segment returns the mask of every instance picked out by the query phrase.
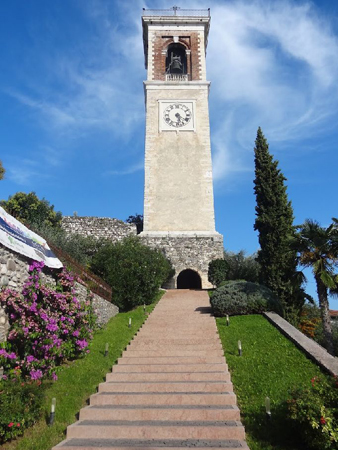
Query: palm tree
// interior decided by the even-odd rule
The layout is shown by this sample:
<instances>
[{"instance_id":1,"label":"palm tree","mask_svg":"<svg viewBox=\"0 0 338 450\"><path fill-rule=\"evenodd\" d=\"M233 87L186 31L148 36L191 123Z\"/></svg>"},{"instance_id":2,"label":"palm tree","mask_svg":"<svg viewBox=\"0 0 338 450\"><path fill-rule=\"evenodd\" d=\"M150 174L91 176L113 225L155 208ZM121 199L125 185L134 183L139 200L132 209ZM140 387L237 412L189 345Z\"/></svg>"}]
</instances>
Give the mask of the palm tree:
<instances>
[{"instance_id":1,"label":"palm tree","mask_svg":"<svg viewBox=\"0 0 338 450\"><path fill-rule=\"evenodd\" d=\"M333 355L334 353L331 322L329 312L328 289L337 290L337 276L336 271L338 267L338 222L335 218L332 223L328 228L321 227L319 223L313 220L307 219L301 226L297 227L298 231L295 234L294 245L298 252L300 264L305 267L311 267L316 281L318 297L322 320L326 347L329 353Z\"/></svg>"}]
</instances>

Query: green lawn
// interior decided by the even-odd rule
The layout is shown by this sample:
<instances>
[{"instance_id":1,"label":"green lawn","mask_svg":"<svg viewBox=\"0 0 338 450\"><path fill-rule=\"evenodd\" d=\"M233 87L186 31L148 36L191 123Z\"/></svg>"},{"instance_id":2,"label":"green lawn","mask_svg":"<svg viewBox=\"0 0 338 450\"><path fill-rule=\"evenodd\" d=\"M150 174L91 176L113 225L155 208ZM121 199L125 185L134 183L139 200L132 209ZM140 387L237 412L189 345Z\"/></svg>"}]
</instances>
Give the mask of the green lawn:
<instances>
[{"instance_id":1,"label":"green lawn","mask_svg":"<svg viewBox=\"0 0 338 450\"><path fill-rule=\"evenodd\" d=\"M304 448L297 440L297 434L286 420L285 402L288 397L288 392L295 387L309 385L312 378L321 374L320 369L301 352L263 317L258 315L230 317L230 325L226 326L226 318L217 318L216 321L234 386L246 431L248 444L251 450L299 450ZM272 417L270 421L266 420L265 409L265 396L270 396ZM238 340L242 341L242 357L238 356Z\"/></svg>"},{"instance_id":2,"label":"green lawn","mask_svg":"<svg viewBox=\"0 0 338 450\"><path fill-rule=\"evenodd\" d=\"M4 450L48 450L65 438L66 426L76 421L76 415L85 404L90 395L96 392L98 384L103 381L106 374L116 362L127 345L143 323L146 317L142 306L130 312L119 314L109 321L106 327L96 332L90 347L90 353L84 358L63 367L58 374L58 381L52 384L47 388L46 395L45 416L34 427L26 430L24 436L0 447ZM56 397L56 411L55 422L53 426L47 426L52 397ZM109 343L109 356L104 357L105 343ZM155 303L145 308L149 313L154 307ZM129 317L132 317L132 327L128 328Z\"/></svg>"}]
</instances>

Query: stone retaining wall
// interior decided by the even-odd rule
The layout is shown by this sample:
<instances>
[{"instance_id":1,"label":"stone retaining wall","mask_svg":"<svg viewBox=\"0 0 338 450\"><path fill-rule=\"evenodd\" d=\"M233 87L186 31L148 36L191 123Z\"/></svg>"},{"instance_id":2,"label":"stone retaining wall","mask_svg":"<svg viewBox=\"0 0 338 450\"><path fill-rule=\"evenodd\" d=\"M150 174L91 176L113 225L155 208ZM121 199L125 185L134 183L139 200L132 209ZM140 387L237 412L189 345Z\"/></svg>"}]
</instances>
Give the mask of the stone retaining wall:
<instances>
[{"instance_id":1,"label":"stone retaining wall","mask_svg":"<svg viewBox=\"0 0 338 450\"><path fill-rule=\"evenodd\" d=\"M152 248L160 249L169 260L175 270L175 274L173 278L165 288L177 288L177 277L183 270L190 269L195 271L200 275L203 289L214 287L208 282L208 270L209 262L215 259L223 258L223 239L222 235L216 233L210 236L194 234L179 234L181 235L170 234L158 236L154 235L141 233L140 236L144 244Z\"/></svg>"},{"instance_id":2,"label":"stone retaining wall","mask_svg":"<svg viewBox=\"0 0 338 450\"><path fill-rule=\"evenodd\" d=\"M68 233L76 233L85 236L92 236L96 238L104 238L112 240L114 242L119 241L130 235L136 235L137 233L135 224L129 224L117 219L112 218L90 217L68 216L64 216L62 219L62 228Z\"/></svg>"},{"instance_id":3,"label":"stone retaining wall","mask_svg":"<svg viewBox=\"0 0 338 450\"><path fill-rule=\"evenodd\" d=\"M16 253L5 247L0 244L0 287L7 287L17 292L21 292L24 284L29 275L28 270L31 260L24 256ZM93 294L93 306L98 319L97 321L100 326L107 323L110 318L115 316L119 312L118 307L105 300L96 294ZM5 341L8 333L8 318L3 309L0 307L0 342ZM53 273L55 274L57 269L52 270L45 266L41 274L41 278L43 282L55 286L56 282ZM78 300L83 301L87 299L87 287L79 283L75 283L75 289Z\"/></svg>"},{"instance_id":4,"label":"stone retaining wall","mask_svg":"<svg viewBox=\"0 0 338 450\"><path fill-rule=\"evenodd\" d=\"M268 312L263 314L272 324L298 347L310 358L332 375L338 376L338 358L331 355L321 346L298 330L288 322L277 314L273 312Z\"/></svg>"}]
</instances>

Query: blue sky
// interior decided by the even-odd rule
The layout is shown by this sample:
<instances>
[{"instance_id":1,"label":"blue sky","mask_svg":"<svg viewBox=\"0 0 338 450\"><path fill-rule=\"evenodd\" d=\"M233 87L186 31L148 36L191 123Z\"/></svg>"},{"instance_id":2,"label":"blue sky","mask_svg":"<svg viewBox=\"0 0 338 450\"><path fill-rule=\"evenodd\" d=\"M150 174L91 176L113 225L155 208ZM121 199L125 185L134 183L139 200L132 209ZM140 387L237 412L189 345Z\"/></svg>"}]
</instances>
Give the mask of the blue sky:
<instances>
[{"instance_id":1,"label":"blue sky","mask_svg":"<svg viewBox=\"0 0 338 450\"><path fill-rule=\"evenodd\" d=\"M0 6L0 45L1 51L0 90L0 157L7 172L1 184L0 198L6 199L17 191L35 191L39 197L44 197L65 215L74 214L125 219L131 214L143 212L144 108L143 81L145 77L141 22L142 8L171 8L172 4L164 1L64 0L2 0ZM216 229L224 235L225 248L232 251L246 250L250 253L258 250L258 240L253 228L255 217L253 187L254 170L253 151L257 128L261 127L287 181L289 198L293 205L296 223L301 223L307 218L317 219L323 226L329 224L332 216L338 216L337 200L338 84L338 1L220 1L212 0L207 3L184 1L184 8L211 8L211 25L207 55L207 77L211 81L210 110L215 199ZM308 291L315 294L315 283L309 278ZM331 301L331 307L338 309L338 300Z\"/></svg>"}]
</instances>

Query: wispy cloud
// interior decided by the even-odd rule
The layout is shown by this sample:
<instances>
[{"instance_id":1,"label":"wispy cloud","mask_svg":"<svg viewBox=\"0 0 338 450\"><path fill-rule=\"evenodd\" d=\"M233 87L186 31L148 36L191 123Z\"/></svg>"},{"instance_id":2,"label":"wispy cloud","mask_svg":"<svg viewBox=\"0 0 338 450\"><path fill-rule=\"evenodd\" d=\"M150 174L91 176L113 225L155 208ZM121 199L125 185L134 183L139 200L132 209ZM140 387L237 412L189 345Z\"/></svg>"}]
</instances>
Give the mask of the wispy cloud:
<instances>
[{"instance_id":1,"label":"wispy cloud","mask_svg":"<svg viewBox=\"0 0 338 450\"><path fill-rule=\"evenodd\" d=\"M309 3L299 3L284 1L238 1L225 3L215 2L212 8L212 24L208 49L208 78L212 80L211 103L211 120L216 122L213 142L215 151L214 158L214 171L216 180L223 179L247 167L249 154L253 147L257 126L262 126L270 142L300 140L313 134L320 134L329 124L330 120L337 115L337 105L338 93L336 82L338 71L338 42L330 27L330 23L319 15L318 11ZM231 118L231 129L223 124Z\"/></svg>"},{"instance_id":2,"label":"wispy cloud","mask_svg":"<svg viewBox=\"0 0 338 450\"><path fill-rule=\"evenodd\" d=\"M139 162L126 168L119 170L110 170L106 172L105 171L105 175L115 175L120 176L125 175L129 175L137 172L143 170L144 166L144 162L142 161Z\"/></svg>"}]
</instances>

